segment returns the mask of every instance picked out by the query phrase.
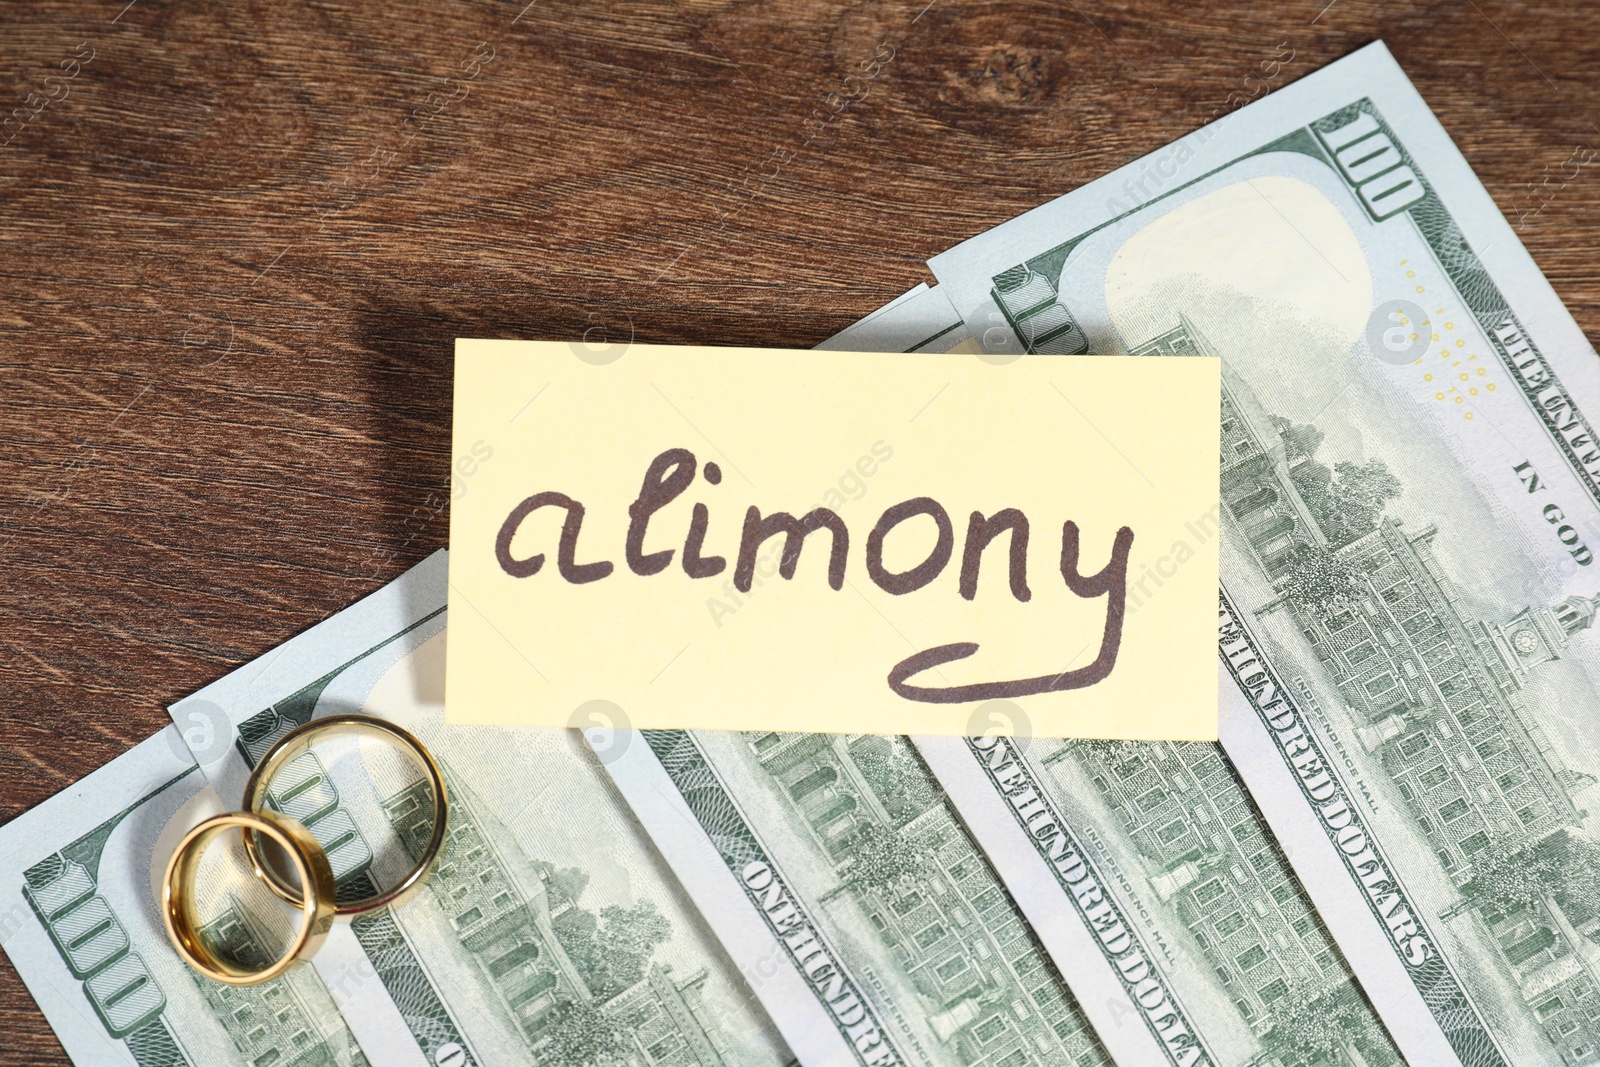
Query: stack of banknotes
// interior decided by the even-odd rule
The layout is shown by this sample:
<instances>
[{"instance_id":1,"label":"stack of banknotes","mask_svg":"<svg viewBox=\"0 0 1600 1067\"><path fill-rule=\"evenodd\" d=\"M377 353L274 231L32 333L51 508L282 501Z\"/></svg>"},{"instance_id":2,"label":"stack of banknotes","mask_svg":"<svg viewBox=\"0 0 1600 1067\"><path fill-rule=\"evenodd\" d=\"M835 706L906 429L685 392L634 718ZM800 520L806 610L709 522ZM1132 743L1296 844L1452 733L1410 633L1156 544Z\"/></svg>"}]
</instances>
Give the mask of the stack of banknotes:
<instances>
[{"instance_id":1,"label":"stack of banknotes","mask_svg":"<svg viewBox=\"0 0 1600 1067\"><path fill-rule=\"evenodd\" d=\"M1220 744L1071 741L1031 736L1024 708L999 701L974 709L971 738L637 731L599 712L566 732L443 725L447 579L442 550L378 592L171 708L174 725L0 830L0 942L77 1064L740 1067L859 1067L1540 1065L1600 1063L1600 633L1600 445L1584 411L1600 412L1600 361L1451 141L1383 46L1377 43L1137 161L932 259L938 285L910 291L824 345L852 351L954 352L1001 363L1024 353L1223 356L1222 500L1129 581L1132 613L1209 541L1220 540ZM339 926L312 964L265 985L224 988L189 972L167 943L154 902L151 860L202 817L234 800L264 748L294 726L331 711L360 711L398 721L433 749L453 791L449 841L427 890L407 906ZM274 801L325 843L344 893L392 880L419 846L420 778L388 753L361 750L357 759L305 753ZM221 891L204 904L209 933L241 953L263 950L284 921L268 899Z\"/></svg>"}]
</instances>

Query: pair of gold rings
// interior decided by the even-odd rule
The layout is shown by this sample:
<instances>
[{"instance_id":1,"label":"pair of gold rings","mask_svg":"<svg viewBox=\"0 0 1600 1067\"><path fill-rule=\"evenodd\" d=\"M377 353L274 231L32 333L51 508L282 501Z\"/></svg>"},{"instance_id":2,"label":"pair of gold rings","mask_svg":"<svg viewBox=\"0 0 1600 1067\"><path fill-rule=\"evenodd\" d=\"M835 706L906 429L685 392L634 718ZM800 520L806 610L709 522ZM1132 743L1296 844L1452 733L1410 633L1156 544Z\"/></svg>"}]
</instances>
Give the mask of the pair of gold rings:
<instances>
[{"instance_id":1,"label":"pair of gold rings","mask_svg":"<svg viewBox=\"0 0 1600 1067\"><path fill-rule=\"evenodd\" d=\"M427 748L407 730L383 720L360 714L339 714L312 720L281 737L258 763L246 784L242 811L212 817L190 830L174 851L165 868L161 905L166 929L179 954L200 974L227 985L248 985L277 978L297 962L311 957L325 940L337 916L354 917L403 902L422 887L442 847L447 829L448 801L443 773ZM431 835L412 869L392 886L355 901L338 903L333 872L323 847L301 823L267 808L267 785L281 768L323 740L352 735L375 735L403 747L430 778L435 808ZM201 862L209 845L227 831L239 829L253 874L281 899L301 912L299 926L286 951L263 967L251 967L214 950L200 928L195 906ZM263 855L261 839L269 839L289 857L298 884L287 879Z\"/></svg>"}]
</instances>

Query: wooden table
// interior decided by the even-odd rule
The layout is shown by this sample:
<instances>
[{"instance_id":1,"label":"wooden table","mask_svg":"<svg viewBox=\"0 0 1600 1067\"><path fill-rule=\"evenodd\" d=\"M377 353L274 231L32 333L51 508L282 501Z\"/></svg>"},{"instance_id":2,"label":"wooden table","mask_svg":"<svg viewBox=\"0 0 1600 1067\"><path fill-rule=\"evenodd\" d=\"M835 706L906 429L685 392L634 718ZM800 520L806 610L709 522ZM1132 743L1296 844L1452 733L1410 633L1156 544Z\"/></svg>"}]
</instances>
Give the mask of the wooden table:
<instances>
[{"instance_id":1,"label":"wooden table","mask_svg":"<svg viewBox=\"0 0 1600 1067\"><path fill-rule=\"evenodd\" d=\"M452 339L460 335L809 346L925 278L925 258L1185 134L1230 100L1260 92L1261 61L1293 53L1269 87L1285 84L1379 36L1387 41L1587 332L1600 330L1598 171L1571 163L1600 155L1600 8L1490 0L1424 5L1358 0L1167 4L1146 0L892 0L855 4L837 0L457 0L449 3L253 0L214 5L157 0L15 0L0 7L10 123L0 134L0 443L0 823L33 806L166 724L164 707L386 582L446 541ZM0 966L0 1064L67 1062L10 964ZM861 99L814 137L806 117L886 41L895 53Z\"/></svg>"}]
</instances>

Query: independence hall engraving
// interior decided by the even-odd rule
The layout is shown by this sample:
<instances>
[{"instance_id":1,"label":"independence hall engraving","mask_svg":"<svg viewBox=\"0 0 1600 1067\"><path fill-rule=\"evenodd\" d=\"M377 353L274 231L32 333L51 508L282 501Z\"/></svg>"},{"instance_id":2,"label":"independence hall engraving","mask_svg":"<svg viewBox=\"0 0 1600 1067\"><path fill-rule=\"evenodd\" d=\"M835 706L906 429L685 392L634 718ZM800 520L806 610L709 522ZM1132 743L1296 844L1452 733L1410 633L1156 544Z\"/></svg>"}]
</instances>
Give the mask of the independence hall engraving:
<instances>
[{"instance_id":1,"label":"independence hall engraving","mask_svg":"<svg viewBox=\"0 0 1600 1067\"><path fill-rule=\"evenodd\" d=\"M1383 513L1383 503L1403 490L1381 462L1322 464L1315 456L1322 432L1266 412L1244 381L1223 371L1221 492L1231 527L1280 594L1256 613L1287 612L1343 699L1370 768L1392 779L1414 826L1461 897L1442 917L1473 913L1497 950L1497 959L1536 1022L1566 1063L1590 1062L1600 1050L1600 981L1589 958L1600 958L1600 848L1576 831L1585 816L1572 799L1596 780L1563 765L1526 693L1530 672L1565 655L1574 637L1593 626L1600 598L1571 597L1551 605L1522 606L1483 618L1456 593L1433 553L1436 525L1410 530ZM1212 354L1186 321L1144 349Z\"/></svg>"}]
</instances>

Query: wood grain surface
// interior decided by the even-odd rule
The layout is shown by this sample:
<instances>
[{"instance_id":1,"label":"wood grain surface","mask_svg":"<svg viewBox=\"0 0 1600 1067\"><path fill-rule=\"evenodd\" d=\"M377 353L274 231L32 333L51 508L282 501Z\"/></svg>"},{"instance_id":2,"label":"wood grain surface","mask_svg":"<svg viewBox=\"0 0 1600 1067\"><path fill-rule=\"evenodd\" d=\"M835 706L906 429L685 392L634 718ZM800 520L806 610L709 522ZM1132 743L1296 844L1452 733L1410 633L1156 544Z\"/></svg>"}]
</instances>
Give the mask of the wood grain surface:
<instances>
[{"instance_id":1,"label":"wood grain surface","mask_svg":"<svg viewBox=\"0 0 1600 1067\"><path fill-rule=\"evenodd\" d=\"M1600 168L1571 164L1600 154L1600 7L1570 2L1303 0L1247 4L1145 0L503 0L437 2L13 0L0 6L0 116L0 286L0 823L16 816L165 725L164 707L374 589L446 542L452 338L461 335L810 346L928 275L925 258L1196 129L1218 109L1262 91L1260 61L1294 53L1267 88L1290 82L1380 36L1387 42L1592 339L1600 329ZM0 963L0 1064L68 1062L13 969ZM806 117L883 43L895 51L866 93L814 138Z\"/></svg>"}]
</instances>

